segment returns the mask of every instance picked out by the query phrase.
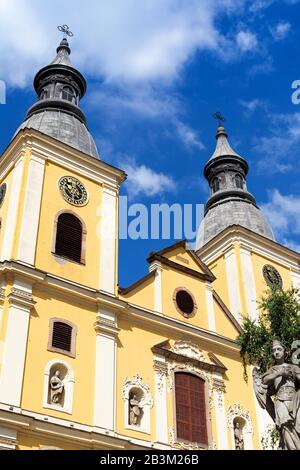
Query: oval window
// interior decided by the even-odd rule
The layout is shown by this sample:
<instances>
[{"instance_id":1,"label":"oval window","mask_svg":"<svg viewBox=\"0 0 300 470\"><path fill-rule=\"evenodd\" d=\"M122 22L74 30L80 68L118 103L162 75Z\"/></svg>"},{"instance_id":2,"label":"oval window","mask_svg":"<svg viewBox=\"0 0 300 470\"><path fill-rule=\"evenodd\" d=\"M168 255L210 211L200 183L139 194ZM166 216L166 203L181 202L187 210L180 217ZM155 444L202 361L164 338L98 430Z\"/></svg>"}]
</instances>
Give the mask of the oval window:
<instances>
[{"instance_id":1,"label":"oval window","mask_svg":"<svg viewBox=\"0 0 300 470\"><path fill-rule=\"evenodd\" d=\"M185 317L189 317L193 314L194 314L196 309L196 305L192 295L190 293L183 289L179 289L178 291L177 289L175 296L175 300L177 308Z\"/></svg>"}]
</instances>

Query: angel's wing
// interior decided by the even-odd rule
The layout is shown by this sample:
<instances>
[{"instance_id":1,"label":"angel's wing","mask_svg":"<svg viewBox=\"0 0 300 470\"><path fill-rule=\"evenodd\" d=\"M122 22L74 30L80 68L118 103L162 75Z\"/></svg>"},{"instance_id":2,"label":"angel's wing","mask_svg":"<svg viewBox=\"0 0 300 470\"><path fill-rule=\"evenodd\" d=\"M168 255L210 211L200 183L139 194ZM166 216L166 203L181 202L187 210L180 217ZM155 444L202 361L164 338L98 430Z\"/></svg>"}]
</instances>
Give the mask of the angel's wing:
<instances>
[{"instance_id":1,"label":"angel's wing","mask_svg":"<svg viewBox=\"0 0 300 470\"><path fill-rule=\"evenodd\" d=\"M253 379L254 391L257 399L259 403L262 408L267 410L268 413L271 417L274 422L275 422L275 415L274 404L269 394L268 393L268 386L263 383L262 378L262 374L259 369L258 367L254 367L253 370L252 375Z\"/></svg>"}]
</instances>

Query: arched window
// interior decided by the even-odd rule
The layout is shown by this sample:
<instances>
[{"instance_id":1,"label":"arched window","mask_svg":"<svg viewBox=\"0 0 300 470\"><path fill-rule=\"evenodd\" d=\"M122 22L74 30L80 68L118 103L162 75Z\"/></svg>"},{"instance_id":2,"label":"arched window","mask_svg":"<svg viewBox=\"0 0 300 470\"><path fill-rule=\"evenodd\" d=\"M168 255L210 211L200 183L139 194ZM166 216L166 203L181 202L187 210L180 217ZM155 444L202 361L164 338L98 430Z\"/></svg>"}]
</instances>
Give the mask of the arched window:
<instances>
[{"instance_id":1,"label":"arched window","mask_svg":"<svg viewBox=\"0 0 300 470\"><path fill-rule=\"evenodd\" d=\"M83 234L83 227L81 221L74 214L63 212L65 213L60 214L57 220L56 234L55 249L55 254L79 263L83 262L82 256Z\"/></svg>"},{"instance_id":2,"label":"arched window","mask_svg":"<svg viewBox=\"0 0 300 470\"><path fill-rule=\"evenodd\" d=\"M64 87L62 90L62 96L61 94L62 99L66 100L70 102L74 102L76 101L76 97L74 91L69 87Z\"/></svg>"},{"instance_id":3,"label":"arched window","mask_svg":"<svg viewBox=\"0 0 300 470\"><path fill-rule=\"evenodd\" d=\"M214 193L220 189L220 182L218 178L216 177L215 177L212 182L212 189L213 193Z\"/></svg>"},{"instance_id":4,"label":"arched window","mask_svg":"<svg viewBox=\"0 0 300 470\"><path fill-rule=\"evenodd\" d=\"M71 367L65 362L58 359L54 359L47 364L45 368L44 375L43 407L57 410L66 413L72 414L73 403L74 373Z\"/></svg>"},{"instance_id":5,"label":"arched window","mask_svg":"<svg viewBox=\"0 0 300 470\"><path fill-rule=\"evenodd\" d=\"M235 178L235 186L240 189L243 189L243 181L242 177L238 174L236 174L234 180Z\"/></svg>"},{"instance_id":6,"label":"arched window","mask_svg":"<svg viewBox=\"0 0 300 470\"><path fill-rule=\"evenodd\" d=\"M177 439L197 443L206 447L208 446L207 416L205 394L205 381L197 376L188 373L176 372L175 377L176 416L177 432Z\"/></svg>"},{"instance_id":7,"label":"arched window","mask_svg":"<svg viewBox=\"0 0 300 470\"><path fill-rule=\"evenodd\" d=\"M46 99L47 99L49 94L49 90L46 88L45 88L41 91L40 98L41 100Z\"/></svg>"},{"instance_id":8,"label":"arched window","mask_svg":"<svg viewBox=\"0 0 300 470\"><path fill-rule=\"evenodd\" d=\"M50 318L49 333L48 350L68 355L68 356L75 357L76 349L76 339L77 329L75 325L65 320L57 318Z\"/></svg>"}]
</instances>

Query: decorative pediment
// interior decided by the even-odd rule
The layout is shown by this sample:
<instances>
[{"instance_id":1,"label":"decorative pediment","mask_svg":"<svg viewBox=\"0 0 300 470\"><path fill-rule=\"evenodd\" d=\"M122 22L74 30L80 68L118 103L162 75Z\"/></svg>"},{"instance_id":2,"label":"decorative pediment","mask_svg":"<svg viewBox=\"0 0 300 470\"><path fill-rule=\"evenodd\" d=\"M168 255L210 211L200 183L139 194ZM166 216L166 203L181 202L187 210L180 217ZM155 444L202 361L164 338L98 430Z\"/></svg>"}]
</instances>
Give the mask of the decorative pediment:
<instances>
[{"instance_id":1,"label":"decorative pediment","mask_svg":"<svg viewBox=\"0 0 300 470\"><path fill-rule=\"evenodd\" d=\"M189 341L176 341L171 348L171 351L177 354L179 354L188 358L195 359L199 361L208 362L204 354L200 348L196 345Z\"/></svg>"}]
</instances>

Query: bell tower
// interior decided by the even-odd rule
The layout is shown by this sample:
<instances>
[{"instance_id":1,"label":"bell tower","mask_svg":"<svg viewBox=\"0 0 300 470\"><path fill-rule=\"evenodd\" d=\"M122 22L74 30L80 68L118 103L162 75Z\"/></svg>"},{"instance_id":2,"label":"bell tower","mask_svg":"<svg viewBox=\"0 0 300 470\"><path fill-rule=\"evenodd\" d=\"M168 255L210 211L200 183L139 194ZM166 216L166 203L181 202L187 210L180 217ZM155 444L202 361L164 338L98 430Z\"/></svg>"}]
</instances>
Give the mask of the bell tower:
<instances>
[{"instance_id":1,"label":"bell tower","mask_svg":"<svg viewBox=\"0 0 300 470\"><path fill-rule=\"evenodd\" d=\"M228 135L220 120L216 135L217 144L214 152L204 168L204 175L209 184L211 194L205 205L205 214L198 231L196 249L199 249L229 226L237 224L249 229L274 241L274 236L271 228L264 215L257 205L255 198L247 189L247 176L249 169L247 161L232 149L228 141Z\"/></svg>"}]
</instances>

